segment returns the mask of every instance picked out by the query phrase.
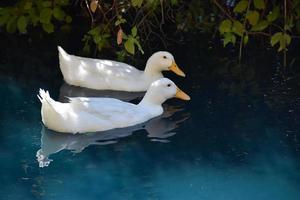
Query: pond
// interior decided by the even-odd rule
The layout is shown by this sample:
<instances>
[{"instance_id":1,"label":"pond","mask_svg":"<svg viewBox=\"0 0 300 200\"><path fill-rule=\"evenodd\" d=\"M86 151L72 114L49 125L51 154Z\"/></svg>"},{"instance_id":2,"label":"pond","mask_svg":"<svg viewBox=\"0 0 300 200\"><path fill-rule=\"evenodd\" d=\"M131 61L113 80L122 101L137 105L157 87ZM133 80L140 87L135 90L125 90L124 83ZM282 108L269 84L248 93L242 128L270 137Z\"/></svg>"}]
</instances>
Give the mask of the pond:
<instances>
[{"instance_id":1,"label":"pond","mask_svg":"<svg viewBox=\"0 0 300 200\"><path fill-rule=\"evenodd\" d=\"M238 85L245 84L241 90L233 81L221 81L217 83L200 73L202 66L211 63L215 66L223 66L224 62L208 56L188 61L179 56L179 65L189 64L190 69L185 70L188 77L184 79L165 73L192 97L191 101L169 100L164 104L165 111L163 115L143 124L125 129L119 129L101 133L92 133L80 135L61 134L49 130L42 125L40 113L40 104L36 96L40 88L48 89L55 100L65 101L64 96L80 95L113 96L137 103L143 94L97 92L69 86L63 83L62 78L54 73L47 80L36 77L28 79L6 75L0 78L1 109L0 124L0 163L0 199L73 199L170 199L245 200L249 199L298 200L300 195L300 181L299 126L297 122L299 114L299 96L293 96L293 103L284 100L288 98L285 89L281 90L276 85L276 74L273 80L275 85L264 86L252 80L240 81ZM201 59L207 62L198 65Z\"/></svg>"}]
</instances>

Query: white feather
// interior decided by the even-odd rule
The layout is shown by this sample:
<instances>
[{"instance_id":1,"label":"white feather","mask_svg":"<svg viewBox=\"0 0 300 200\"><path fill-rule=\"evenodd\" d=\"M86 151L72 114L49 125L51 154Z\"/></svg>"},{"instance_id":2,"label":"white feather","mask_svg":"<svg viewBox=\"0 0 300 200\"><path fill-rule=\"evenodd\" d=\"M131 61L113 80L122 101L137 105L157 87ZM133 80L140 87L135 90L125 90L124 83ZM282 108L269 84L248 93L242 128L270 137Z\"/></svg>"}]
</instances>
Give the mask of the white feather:
<instances>
[{"instance_id":1,"label":"white feather","mask_svg":"<svg viewBox=\"0 0 300 200\"><path fill-rule=\"evenodd\" d=\"M109 60L104 60L87 58L71 55L66 52L58 45L60 69L63 75L64 79L68 84L72 85L101 90L114 90L134 92L141 91L146 91L152 82L163 77L162 72L164 70L168 70L174 60L173 56L167 52L158 52L152 55L149 59L146 66L145 71L141 71L125 63ZM167 57L169 59L164 59L163 57Z\"/></svg>"}]
</instances>

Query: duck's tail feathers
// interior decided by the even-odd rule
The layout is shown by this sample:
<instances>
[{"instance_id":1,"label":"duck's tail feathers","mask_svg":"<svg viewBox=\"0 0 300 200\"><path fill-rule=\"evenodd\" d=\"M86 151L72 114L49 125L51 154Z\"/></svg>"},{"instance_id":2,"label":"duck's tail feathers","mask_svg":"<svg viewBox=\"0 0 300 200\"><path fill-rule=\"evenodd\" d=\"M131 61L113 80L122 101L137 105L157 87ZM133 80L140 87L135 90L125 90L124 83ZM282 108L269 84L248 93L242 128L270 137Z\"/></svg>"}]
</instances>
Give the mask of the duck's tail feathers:
<instances>
[{"instance_id":1,"label":"duck's tail feathers","mask_svg":"<svg viewBox=\"0 0 300 200\"><path fill-rule=\"evenodd\" d=\"M50 105L50 100L52 100L49 94L49 92L42 89L41 90L40 88L39 93L37 96L41 102L42 103L46 103L47 101Z\"/></svg>"},{"instance_id":2,"label":"duck's tail feathers","mask_svg":"<svg viewBox=\"0 0 300 200\"><path fill-rule=\"evenodd\" d=\"M59 58L59 65L63 76L65 81L70 84L71 81L69 80L72 80L72 72L71 68L73 64L72 63L72 56L65 51L62 47L58 46Z\"/></svg>"},{"instance_id":3,"label":"duck's tail feathers","mask_svg":"<svg viewBox=\"0 0 300 200\"><path fill-rule=\"evenodd\" d=\"M49 92L42 89L41 90L40 88L39 93L37 96L41 102L43 106L44 105L52 109L56 112L57 112L56 107L53 105L55 105L55 101L50 97Z\"/></svg>"},{"instance_id":4,"label":"duck's tail feathers","mask_svg":"<svg viewBox=\"0 0 300 200\"><path fill-rule=\"evenodd\" d=\"M59 54L59 55L64 56L70 56L61 46L57 46Z\"/></svg>"}]
</instances>

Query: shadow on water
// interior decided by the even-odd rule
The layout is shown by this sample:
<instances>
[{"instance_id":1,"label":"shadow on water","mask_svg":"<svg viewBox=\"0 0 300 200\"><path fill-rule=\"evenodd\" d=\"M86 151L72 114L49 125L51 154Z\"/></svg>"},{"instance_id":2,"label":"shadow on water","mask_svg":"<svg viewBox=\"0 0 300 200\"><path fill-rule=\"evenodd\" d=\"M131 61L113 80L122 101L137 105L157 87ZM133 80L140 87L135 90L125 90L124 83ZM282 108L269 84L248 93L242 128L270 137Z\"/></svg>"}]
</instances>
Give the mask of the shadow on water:
<instances>
[{"instance_id":1,"label":"shadow on water","mask_svg":"<svg viewBox=\"0 0 300 200\"><path fill-rule=\"evenodd\" d=\"M125 101L140 100L141 100L145 93L143 92L129 92L121 91L101 90L96 90L79 87L70 85L64 82L60 88L59 97L59 101L64 102L68 102L68 98L66 97L105 97L114 98Z\"/></svg>"}]
</instances>

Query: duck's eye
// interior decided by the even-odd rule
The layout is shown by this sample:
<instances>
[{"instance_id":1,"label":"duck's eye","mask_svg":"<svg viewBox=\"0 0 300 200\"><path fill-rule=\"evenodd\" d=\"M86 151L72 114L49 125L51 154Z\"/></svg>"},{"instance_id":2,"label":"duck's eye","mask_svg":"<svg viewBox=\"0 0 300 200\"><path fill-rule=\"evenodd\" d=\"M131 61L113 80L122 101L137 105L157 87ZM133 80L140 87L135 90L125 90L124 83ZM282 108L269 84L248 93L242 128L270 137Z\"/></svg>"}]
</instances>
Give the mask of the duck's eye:
<instances>
[{"instance_id":1,"label":"duck's eye","mask_svg":"<svg viewBox=\"0 0 300 200\"><path fill-rule=\"evenodd\" d=\"M167 87L171 87L171 84L168 84Z\"/></svg>"},{"instance_id":2,"label":"duck's eye","mask_svg":"<svg viewBox=\"0 0 300 200\"><path fill-rule=\"evenodd\" d=\"M168 57L164 56L162 57L165 59Z\"/></svg>"}]
</instances>

